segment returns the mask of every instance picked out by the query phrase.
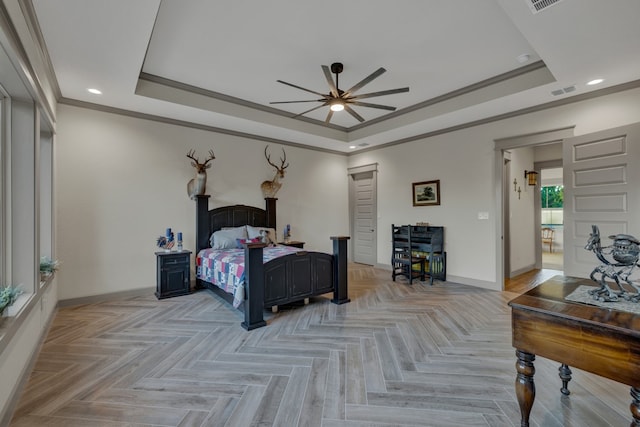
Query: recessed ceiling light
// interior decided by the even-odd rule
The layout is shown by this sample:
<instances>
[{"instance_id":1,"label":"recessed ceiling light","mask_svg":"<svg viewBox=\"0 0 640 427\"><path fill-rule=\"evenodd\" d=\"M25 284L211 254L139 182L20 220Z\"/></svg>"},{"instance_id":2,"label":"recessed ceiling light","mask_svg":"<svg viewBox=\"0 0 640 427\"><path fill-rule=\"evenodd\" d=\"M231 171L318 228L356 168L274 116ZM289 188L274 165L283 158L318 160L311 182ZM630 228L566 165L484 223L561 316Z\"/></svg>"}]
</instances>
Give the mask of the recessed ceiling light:
<instances>
[{"instance_id":1,"label":"recessed ceiling light","mask_svg":"<svg viewBox=\"0 0 640 427\"><path fill-rule=\"evenodd\" d=\"M103 93L99 90L94 88L90 88L88 89L87 89L90 93L99 95Z\"/></svg>"},{"instance_id":2,"label":"recessed ceiling light","mask_svg":"<svg viewBox=\"0 0 640 427\"><path fill-rule=\"evenodd\" d=\"M530 60L530 55L528 54L523 54L521 55L520 55L516 58L519 63L524 63Z\"/></svg>"},{"instance_id":3,"label":"recessed ceiling light","mask_svg":"<svg viewBox=\"0 0 640 427\"><path fill-rule=\"evenodd\" d=\"M596 85L601 83L605 80L601 78L597 78L599 79L594 79L588 82L587 81L587 85Z\"/></svg>"},{"instance_id":4,"label":"recessed ceiling light","mask_svg":"<svg viewBox=\"0 0 640 427\"><path fill-rule=\"evenodd\" d=\"M354 145L349 146L350 149L354 149L357 147Z\"/></svg>"}]
</instances>

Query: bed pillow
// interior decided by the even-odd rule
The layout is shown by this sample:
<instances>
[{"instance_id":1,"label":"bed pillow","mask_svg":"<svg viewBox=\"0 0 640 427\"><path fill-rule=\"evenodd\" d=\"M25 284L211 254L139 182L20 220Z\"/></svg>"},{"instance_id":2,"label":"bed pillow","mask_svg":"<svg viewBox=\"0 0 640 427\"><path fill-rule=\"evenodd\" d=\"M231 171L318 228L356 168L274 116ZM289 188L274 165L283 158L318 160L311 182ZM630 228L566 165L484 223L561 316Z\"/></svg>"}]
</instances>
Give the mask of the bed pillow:
<instances>
[{"instance_id":1,"label":"bed pillow","mask_svg":"<svg viewBox=\"0 0 640 427\"><path fill-rule=\"evenodd\" d=\"M243 237L241 238L248 238L246 226L244 224L243 226L235 227L222 227L221 230L235 230L243 234Z\"/></svg>"},{"instance_id":2,"label":"bed pillow","mask_svg":"<svg viewBox=\"0 0 640 427\"><path fill-rule=\"evenodd\" d=\"M261 238L263 243L269 244L273 243L273 244L277 243L276 232L274 228L258 227L248 225L246 226L248 237L249 239L256 238Z\"/></svg>"},{"instance_id":3,"label":"bed pillow","mask_svg":"<svg viewBox=\"0 0 640 427\"><path fill-rule=\"evenodd\" d=\"M210 238L210 242L211 248L216 250L223 249L234 249L238 247L236 239L243 239L247 238L246 231L247 230L243 227L236 228L227 230L219 230L213 233Z\"/></svg>"}]
</instances>

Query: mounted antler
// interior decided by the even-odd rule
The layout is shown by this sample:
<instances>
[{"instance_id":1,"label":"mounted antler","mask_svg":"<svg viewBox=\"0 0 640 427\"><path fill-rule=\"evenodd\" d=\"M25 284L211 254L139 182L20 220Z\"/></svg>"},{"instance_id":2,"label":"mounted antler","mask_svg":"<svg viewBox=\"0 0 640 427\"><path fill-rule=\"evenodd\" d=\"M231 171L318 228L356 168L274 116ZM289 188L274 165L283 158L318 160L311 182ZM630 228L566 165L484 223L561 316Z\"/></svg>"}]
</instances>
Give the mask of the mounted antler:
<instances>
[{"instance_id":1,"label":"mounted antler","mask_svg":"<svg viewBox=\"0 0 640 427\"><path fill-rule=\"evenodd\" d=\"M191 164L196 170L196 176L189 181L187 188L189 197L193 200L196 195L203 195L206 190L206 184L207 178L206 169L211 167L210 161L216 158L215 157L213 150L209 150L209 157L202 163L200 163L198 158L194 157L195 151L190 149L186 156L193 160Z\"/></svg>"},{"instance_id":2,"label":"mounted antler","mask_svg":"<svg viewBox=\"0 0 640 427\"><path fill-rule=\"evenodd\" d=\"M286 163L286 152L282 149L284 157L280 157L281 165L279 166L273 163L270 159L270 154L267 153L269 145L266 145L264 153L268 163L275 168L276 168L276 172L273 179L265 181L261 184L261 189L265 198L273 198L281 187L282 185L279 181L279 179L284 179L285 170L289 165L289 163Z\"/></svg>"}]
</instances>

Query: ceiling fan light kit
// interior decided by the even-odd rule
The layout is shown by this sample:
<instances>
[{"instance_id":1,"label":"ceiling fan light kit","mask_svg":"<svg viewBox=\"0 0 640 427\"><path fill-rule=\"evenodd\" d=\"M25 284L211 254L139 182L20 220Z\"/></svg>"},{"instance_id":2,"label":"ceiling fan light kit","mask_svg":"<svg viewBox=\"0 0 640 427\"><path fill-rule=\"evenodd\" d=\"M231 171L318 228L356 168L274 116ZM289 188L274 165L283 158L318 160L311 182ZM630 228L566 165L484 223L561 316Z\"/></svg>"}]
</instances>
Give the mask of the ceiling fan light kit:
<instances>
[{"instance_id":1,"label":"ceiling fan light kit","mask_svg":"<svg viewBox=\"0 0 640 427\"><path fill-rule=\"evenodd\" d=\"M337 101L333 101L331 104L330 109L335 112L343 111L344 109L344 104L341 102Z\"/></svg>"},{"instance_id":2,"label":"ceiling fan light kit","mask_svg":"<svg viewBox=\"0 0 640 427\"><path fill-rule=\"evenodd\" d=\"M342 63L337 62L332 64L330 68L325 65L321 66L330 90L329 94L325 94L289 83L278 79L277 82L308 92L321 96L321 99L293 101L284 101L270 102L270 104L280 104L314 102L320 102L322 104L302 112L293 116L294 118L311 112L329 105L329 111L325 120L326 124L330 122L334 112L345 110L353 117L360 122L364 122L366 120L350 107L355 106L395 111L397 107L370 103L359 101L362 99L405 92L409 92L409 87L380 91L357 95L353 94L382 74L387 71L381 67L371 74L346 91L339 89L339 74L343 71L344 67ZM331 73L335 74L335 82L333 77Z\"/></svg>"}]
</instances>

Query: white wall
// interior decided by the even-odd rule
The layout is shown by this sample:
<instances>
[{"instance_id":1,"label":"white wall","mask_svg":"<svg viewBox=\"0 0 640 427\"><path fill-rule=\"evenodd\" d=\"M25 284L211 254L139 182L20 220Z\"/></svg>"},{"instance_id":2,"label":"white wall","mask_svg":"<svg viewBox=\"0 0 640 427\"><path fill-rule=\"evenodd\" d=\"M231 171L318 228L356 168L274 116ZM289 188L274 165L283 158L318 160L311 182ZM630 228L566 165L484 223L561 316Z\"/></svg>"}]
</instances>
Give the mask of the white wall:
<instances>
[{"instance_id":1,"label":"white wall","mask_svg":"<svg viewBox=\"0 0 640 427\"><path fill-rule=\"evenodd\" d=\"M90 296L155 286L155 240L167 227L183 232L185 249L194 249L195 217L195 203L187 196L186 185L196 172L185 154L192 148L202 161L212 148L216 157L208 171L207 194L211 195L210 208L234 204L245 204L265 208L260 183L273 177L273 169L264 158L264 142L64 105L58 107L57 146L57 257L62 263L58 278L60 300ZM287 223L291 224L293 238L307 242L306 248L330 252L332 247L328 236L348 234L347 159L343 156L293 147L284 147L290 164L278 196L278 233ZM272 161L280 158L282 146L270 144Z\"/></svg>"},{"instance_id":2,"label":"white wall","mask_svg":"<svg viewBox=\"0 0 640 427\"><path fill-rule=\"evenodd\" d=\"M155 286L154 240L167 226L185 234L185 246L193 248L194 209L186 194L186 183L194 173L184 156L191 147L202 157L212 147L217 157L209 171L209 192L212 196L212 206L240 203L263 206L259 184L273 175L263 156L265 143L176 126L61 105L58 119L58 258L64 263L59 275L60 299L64 299ZM503 287L497 280L498 257L496 216L499 212L496 191L494 140L573 126L577 135L638 122L640 118L640 88L556 108L350 156L347 160L340 156L286 146L290 166L278 198L278 232L287 223L292 224L293 238L307 241L309 248L330 251L329 235L348 234L347 168L378 162L378 264L388 265L390 254L389 224L423 221L445 226L448 279L494 289ZM411 201L411 182L440 179L442 205L413 208ZM489 220L478 220L478 212L489 212ZM279 156L280 146L272 145L272 157Z\"/></svg>"},{"instance_id":3,"label":"white wall","mask_svg":"<svg viewBox=\"0 0 640 427\"><path fill-rule=\"evenodd\" d=\"M494 152L492 144L467 143L477 138L477 129L468 129L452 134L440 135L424 140L385 148L350 157L350 166L355 166L378 163L378 212L377 263L385 265L389 264L391 247L390 224L413 224L420 221L425 221L431 224L445 227L445 249L447 253L447 276L466 277L475 281L494 281L494 265L485 265L494 258L495 248L494 228L495 203L493 193L493 162ZM441 206L412 207L412 183L440 179ZM489 212L489 220L477 220L478 212Z\"/></svg>"},{"instance_id":4,"label":"white wall","mask_svg":"<svg viewBox=\"0 0 640 427\"><path fill-rule=\"evenodd\" d=\"M379 162L378 185L378 264L388 265L390 257L390 239L388 231L391 223L413 223L423 221L445 226L445 246L447 253L447 275L450 280L501 290L502 284L498 282L498 258L501 254L501 248L495 246L499 236L496 217L500 212L496 191L494 140L541 132L573 126L575 136L633 123L640 122L640 88L622 92L440 135L405 144L392 146L351 156L349 160L349 168ZM413 207L411 201L411 182L440 179L442 204L438 206ZM489 211L489 220L477 220L478 212Z\"/></svg>"},{"instance_id":5,"label":"white wall","mask_svg":"<svg viewBox=\"0 0 640 427\"><path fill-rule=\"evenodd\" d=\"M526 272L533 268L535 264L535 244L539 228L535 223L534 199L535 195L534 187L529 187L524 176L524 170L533 170L534 156L534 151L532 147L509 150L511 154L510 168L511 172L511 179L508 186L509 190L510 234L510 277ZM521 189L520 193L513 191L513 183L514 178L517 182L516 189Z\"/></svg>"},{"instance_id":6,"label":"white wall","mask_svg":"<svg viewBox=\"0 0 640 427\"><path fill-rule=\"evenodd\" d=\"M558 160L562 160L562 142L557 142L559 143L546 144L535 147L534 152L534 161L537 162L549 161Z\"/></svg>"}]
</instances>

